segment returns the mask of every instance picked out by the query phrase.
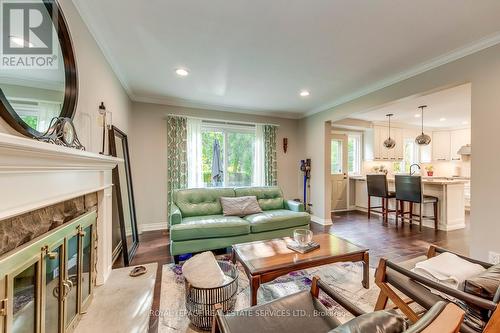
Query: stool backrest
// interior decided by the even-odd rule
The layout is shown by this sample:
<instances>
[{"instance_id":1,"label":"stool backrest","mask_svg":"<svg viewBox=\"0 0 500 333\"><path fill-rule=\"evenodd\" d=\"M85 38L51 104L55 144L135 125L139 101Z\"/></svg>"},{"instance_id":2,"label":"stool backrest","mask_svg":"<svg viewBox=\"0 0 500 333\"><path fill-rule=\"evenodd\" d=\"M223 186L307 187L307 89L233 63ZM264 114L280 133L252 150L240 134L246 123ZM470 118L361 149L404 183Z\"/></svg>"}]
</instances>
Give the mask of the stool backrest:
<instances>
[{"instance_id":1,"label":"stool backrest","mask_svg":"<svg viewBox=\"0 0 500 333\"><path fill-rule=\"evenodd\" d=\"M369 174L366 176L367 182L367 186L368 194L369 196L380 197L387 197L388 195L388 188L387 179L385 174Z\"/></svg>"},{"instance_id":2,"label":"stool backrest","mask_svg":"<svg viewBox=\"0 0 500 333\"><path fill-rule=\"evenodd\" d=\"M399 175L395 175L395 179L396 199L399 200L417 203L422 203L422 183L421 176Z\"/></svg>"}]
</instances>

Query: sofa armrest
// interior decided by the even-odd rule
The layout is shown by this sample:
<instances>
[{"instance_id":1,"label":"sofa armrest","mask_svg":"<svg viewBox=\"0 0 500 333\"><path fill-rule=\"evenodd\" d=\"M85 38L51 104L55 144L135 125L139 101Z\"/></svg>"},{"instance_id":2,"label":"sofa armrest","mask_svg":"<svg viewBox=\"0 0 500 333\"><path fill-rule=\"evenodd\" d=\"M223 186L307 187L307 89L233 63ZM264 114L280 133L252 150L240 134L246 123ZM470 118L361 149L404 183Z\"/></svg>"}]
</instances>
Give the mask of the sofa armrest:
<instances>
[{"instance_id":1,"label":"sofa armrest","mask_svg":"<svg viewBox=\"0 0 500 333\"><path fill-rule=\"evenodd\" d=\"M299 212L303 212L305 211L303 203L294 201L295 200L286 200L284 201L285 209L292 211Z\"/></svg>"},{"instance_id":2,"label":"sofa armrest","mask_svg":"<svg viewBox=\"0 0 500 333\"><path fill-rule=\"evenodd\" d=\"M170 226L177 224L180 224L182 221L182 214L179 208L173 203L171 204L170 213Z\"/></svg>"}]
</instances>

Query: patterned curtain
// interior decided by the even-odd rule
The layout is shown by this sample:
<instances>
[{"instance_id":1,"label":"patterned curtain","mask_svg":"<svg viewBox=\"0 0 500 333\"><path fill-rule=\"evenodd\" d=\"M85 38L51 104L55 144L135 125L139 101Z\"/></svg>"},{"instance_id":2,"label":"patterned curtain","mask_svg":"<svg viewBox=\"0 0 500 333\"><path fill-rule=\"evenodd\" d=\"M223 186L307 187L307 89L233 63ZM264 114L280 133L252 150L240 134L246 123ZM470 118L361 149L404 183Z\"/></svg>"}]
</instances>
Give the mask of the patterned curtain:
<instances>
[{"instance_id":1,"label":"patterned curtain","mask_svg":"<svg viewBox=\"0 0 500 333\"><path fill-rule=\"evenodd\" d=\"M264 125L264 162L265 184L267 186L277 186L277 150L276 146L277 134L277 126L269 125Z\"/></svg>"},{"instance_id":2,"label":"patterned curtain","mask_svg":"<svg viewBox=\"0 0 500 333\"><path fill-rule=\"evenodd\" d=\"M168 116L167 121L167 190L168 196L167 201L167 207L168 221L170 221L170 209L172 201L172 195L174 190L177 189L186 188L188 180L187 175L187 118L184 117Z\"/></svg>"}]
</instances>

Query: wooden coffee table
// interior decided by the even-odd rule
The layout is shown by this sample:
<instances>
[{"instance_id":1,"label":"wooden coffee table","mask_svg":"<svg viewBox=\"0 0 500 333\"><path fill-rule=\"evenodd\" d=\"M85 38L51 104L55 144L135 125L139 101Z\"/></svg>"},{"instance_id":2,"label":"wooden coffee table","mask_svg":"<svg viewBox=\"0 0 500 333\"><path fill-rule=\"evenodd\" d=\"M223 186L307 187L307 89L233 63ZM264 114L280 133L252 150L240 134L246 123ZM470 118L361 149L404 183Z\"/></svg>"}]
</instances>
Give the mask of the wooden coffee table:
<instances>
[{"instance_id":1,"label":"wooden coffee table","mask_svg":"<svg viewBox=\"0 0 500 333\"><path fill-rule=\"evenodd\" d=\"M232 246L232 258L233 262L239 261L244 268L250 283L250 300L252 306L257 304L257 291L260 285L273 280L278 277L294 271L339 262L345 262L350 261L354 262L363 261L363 277L362 284L364 288L369 288L369 256L368 249L359 247L341 238L328 234L319 234L313 236L313 240L320 244L320 248L305 254L301 254L291 250L286 247L286 240L291 240L291 238L276 239L238 244Z\"/></svg>"}]
</instances>

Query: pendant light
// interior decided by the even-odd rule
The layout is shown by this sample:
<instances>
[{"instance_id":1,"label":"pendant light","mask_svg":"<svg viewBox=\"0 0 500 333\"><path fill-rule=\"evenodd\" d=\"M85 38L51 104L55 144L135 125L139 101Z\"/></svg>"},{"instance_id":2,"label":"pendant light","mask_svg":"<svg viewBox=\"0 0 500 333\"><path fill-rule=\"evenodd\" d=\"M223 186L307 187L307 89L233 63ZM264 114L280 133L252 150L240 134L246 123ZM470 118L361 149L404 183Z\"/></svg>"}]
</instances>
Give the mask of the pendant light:
<instances>
[{"instance_id":1,"label":"pendant light","mask_svg":"<svg viewBox=\"0 0 500 333\"><path fill-rule=\"evenodd\" d=\"M429 145L431 141L431 137L429 135L425 134L424 135L423 126L424 118L423 114L424 108L428 107L425 105L421 105L423 106L419 106L419 107L421 111L421 134L416 137L415 142L419 145Z\"/></svg>"},{"instance_id":2,"label":"pendant light","mask_svg":"<svg viewBox=\"0 0 500 333\"><path fill-rule=\"evenodd\" d=\"M388 117L389 127L389 135L387 139L383 142L385 148L389 149L393 149L394 148L396 144L395 140L391 138L391 125L390 121L391 117L395 114L387 114L386 117Z\"/></svg>"}]
</instances>

